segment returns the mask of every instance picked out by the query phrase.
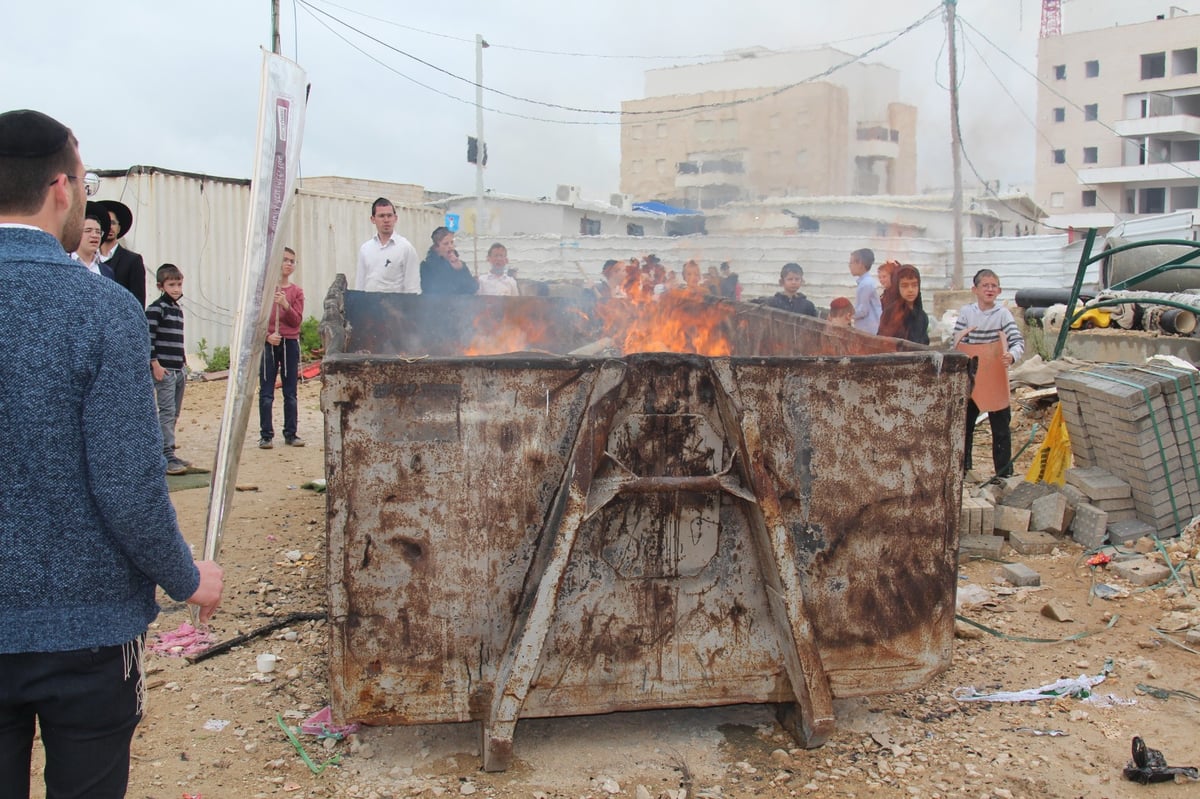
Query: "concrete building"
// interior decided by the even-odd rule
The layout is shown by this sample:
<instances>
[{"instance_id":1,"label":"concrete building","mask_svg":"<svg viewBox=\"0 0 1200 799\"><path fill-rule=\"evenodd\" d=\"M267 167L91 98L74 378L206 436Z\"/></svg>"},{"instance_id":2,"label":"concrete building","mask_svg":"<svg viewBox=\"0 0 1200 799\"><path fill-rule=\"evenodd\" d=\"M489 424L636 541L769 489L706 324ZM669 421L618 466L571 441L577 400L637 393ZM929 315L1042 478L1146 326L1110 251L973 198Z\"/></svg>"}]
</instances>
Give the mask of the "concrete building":
<instances>
[{"instance_id":1,"label":"concrete building","mask_svg":"<svg viewBox=\"0 0 1200 799\"><path fill-rule=\"evenodd\" d=\"M1110 9L1081 3L1064 6L1063 34L1040 39L1038 54L1039 94L1035 200L1049 212L1048 225L1107 228L1130 215L1160 214L1197 208L1200 203L1200 75L1198 68L1200 15L1190 14L1164 0L1123 4Z\"/></svg>"},{"instance_id":2,"label":"concrete building","mask_svg":"<svg viewBox=\"0 0 1200 799\"><path fill-rule=\"evenodd\" d=\"M827 47L799 52L778 52L757 48L732 52L721 61L646 71L645 98L622 102L621 151L621 191L641 200L655 199L688 208L709 209L734 201L750 201L773 197L896 194L913 194L916 190L916 107L899 102L899 72L883 65L857 62L850 53Z\"/></svg>"}]
</instances>

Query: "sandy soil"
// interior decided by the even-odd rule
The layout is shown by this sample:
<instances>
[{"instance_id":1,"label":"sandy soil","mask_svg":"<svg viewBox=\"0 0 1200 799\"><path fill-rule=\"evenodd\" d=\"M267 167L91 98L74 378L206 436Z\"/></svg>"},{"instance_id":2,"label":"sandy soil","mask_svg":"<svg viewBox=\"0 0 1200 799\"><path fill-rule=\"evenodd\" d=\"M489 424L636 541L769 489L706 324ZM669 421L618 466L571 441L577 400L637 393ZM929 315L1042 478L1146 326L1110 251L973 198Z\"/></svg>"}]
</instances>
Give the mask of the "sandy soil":
<instances>
[{"instance_id":1,"label":"sandy soil","mask_svg":"<svg viewBox=\"0 0 1200 799\"><path fill-rule=\"evenodd\" d=\"M998 581L999 563L979 560L961 565L961 584L984 588L985 602L962 612L1005 635L1057 639L1090 631L1090 636L1066 643L1025 643L971 630L957 640L952 668L916 693L838 701L838 731L824 748L797 750L765 705L613 714L605 716L521 721L516 736L517 765L505 774L481 772L477 724L371 729L342 742L302 739L314 762L340 754L340 763L314 775L282 733L276 715L294 725L327 703L327 631L324 622L303 622L196 665L165 656L148 657L149 705L133 745L130 797L385 797L467 795L499 797L844 797L1200 797L1200 785L1139 786L1121 779L1133 735L1140 735L1173 765L1200 765L1200 702L1173 695L1164 700L1140 693L1138 683L1200 693L1200 656L1171 644L1152 628L1200 623L1200 589L1157 588L1112 600L1088 599L1092 576L1069 539L1052 555L1005 558L1023 561L1042 574L1041 588L1015 589ZM324 496L298 486L324 475L318 381L301 386L301 429L308 447L258 450L255 421L242 455L237 492L225 534L226 601L212 624L216 640L224 640L293 612L325 610ZM1109 660L1113 669L1096 693L1115 695L1121 703L1106 706L1070 698L1018 704L956 702L954 689L1022 690L1070 677L1099 674ZM198 464L211 464L227 383L190 383L178 435L182 454ZM208 491L196 488L172 493L188 541L201 548ZM188 619L187 610L163 598L164 612L152 632L173 630ZM255 656L266 651L279 656L278 670L268 676L256 674ZM1053 621L1039 612L1053 598L1075 618L1070 622ZM1034 418L1018 410L1013 441L1023 445ZM986 423L976 443L977 452L987 453ZM1120 585L1112 575L1100 572L1097 580ZM223 730L206 730L206 723L224 721Z\"/></svg>"}]
</instances>

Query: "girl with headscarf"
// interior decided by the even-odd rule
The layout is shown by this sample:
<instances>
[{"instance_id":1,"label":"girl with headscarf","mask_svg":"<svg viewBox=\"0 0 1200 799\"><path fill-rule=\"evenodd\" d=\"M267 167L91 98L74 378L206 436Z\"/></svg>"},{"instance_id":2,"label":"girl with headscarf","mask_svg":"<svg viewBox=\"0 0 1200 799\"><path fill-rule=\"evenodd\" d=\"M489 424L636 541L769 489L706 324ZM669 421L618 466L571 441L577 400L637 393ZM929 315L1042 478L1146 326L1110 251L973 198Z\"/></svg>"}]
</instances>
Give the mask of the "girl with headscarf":
<instances>
[{"instance_id":1,"label":"girl with headscarf","mask_svg":"<svg viewBox=\"0 0 1200 799\"><path fill-rule=\"evenodd\" d=\"M891 303L884 302L878 335L898 338L925 345L929 344L928 330L929 320L922 303L919 272L913 265L905 264L899 266L893 271L890 291L895 291L895 297Z\"/></svg>"}]
</instances>

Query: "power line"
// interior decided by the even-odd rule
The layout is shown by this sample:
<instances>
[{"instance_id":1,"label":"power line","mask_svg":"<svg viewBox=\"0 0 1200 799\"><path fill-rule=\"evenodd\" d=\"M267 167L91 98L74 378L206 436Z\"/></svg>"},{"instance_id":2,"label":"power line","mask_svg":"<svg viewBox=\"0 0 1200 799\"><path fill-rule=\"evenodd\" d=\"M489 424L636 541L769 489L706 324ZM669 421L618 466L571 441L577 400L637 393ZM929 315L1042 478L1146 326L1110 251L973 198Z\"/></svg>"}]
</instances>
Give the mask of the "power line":
<instances>
[{"instance_id":1,"label":"power line","mask_svg":"<svg viewBox=\"0 0 1200 799\"><path fill-rule=\"evenodd\" d=\"M1035 73L1031 72L1011 55L968 22L964 20L964 24L1023 71L1035 79L1039 84L1074 108L1086 114L1084 107L1060 92ZM1117 131L1097 115L1096 119L1092 120L1117 137L1124 139ZM1163 162L1189 177L1200 179L1200 175L1197 175L1173 162ZM1144 145L1135 143L1139 150L1148 156L1149 154Z\"/></svg>"},{"instance_id":2,"label":"power line","mask_svg":"<svg viewBox=\"0 0 1200 799\"><path fill-rule=\"evenodd\" d=\"M724 58L729 53L655 54L580 52L532 48L494 42L489 39L489 49L503 49L539 55L585 58L627 60L647 60L670 61ZM474 45L474 38L457 36L407 25L383 17L375 16L326 0L317 0L324 4L378 22L425 35ZM826 45L832 45L889 35L898 32L897 30L886 31L852 36L820 43ZM812 45L792 48L781 48L773 52L789 52L811 49Z\"/></svg>"},{"instance_id":3,"label":"power line","mask_svg":"<svg viewBox=\"0 0 1200 799\"><path fill-rule=\"evenodd\" d=\"M478 84L474 80L459 75L405 51L349 24L335 16L313 6L306 0L299 0L302 6L324 16L366 38L388 49L456 80L510 99L550 108L578 113L629 116L651 116L660 118L667 114L685 113L730 107L758 101L779 95L804 84L826 77L843 68L859 61L893 43L900 38L924 24L939 14L942 8L940 4L892 37L815 75L774 89L757 96L717 103L697 104L688 106L650 111L627 111L607 109L593 109L571 106L525 97Z\"/></svg>"},{"instance_id":4,"label":"power line","mask_svg":"<svg viewBox=\"0 0 1200 799\"><path fill-rule=\"evenodd\" d=\"M978 49L973 42L966 36L964 30L963 39L979 59L985 68L992 76L1020 113L1040 137L1053 149L1054 144L1038 125L1036 121L1028 116L1023 108ZM1091 185L1084 181L1072 165L1064 160L1064 165L1071 171L1080 185ZM1097 191L1098 201L1102 203L1106 209L1115 215L1117 211L1101 198ZM972 163L971 168L987 189L987 183L979 174ZM965 156L965 148L960 148ZM1042 224L1048 227L1054 226ZM971 30L975 32L973 26Z\"/></svg>"}]
</instances>

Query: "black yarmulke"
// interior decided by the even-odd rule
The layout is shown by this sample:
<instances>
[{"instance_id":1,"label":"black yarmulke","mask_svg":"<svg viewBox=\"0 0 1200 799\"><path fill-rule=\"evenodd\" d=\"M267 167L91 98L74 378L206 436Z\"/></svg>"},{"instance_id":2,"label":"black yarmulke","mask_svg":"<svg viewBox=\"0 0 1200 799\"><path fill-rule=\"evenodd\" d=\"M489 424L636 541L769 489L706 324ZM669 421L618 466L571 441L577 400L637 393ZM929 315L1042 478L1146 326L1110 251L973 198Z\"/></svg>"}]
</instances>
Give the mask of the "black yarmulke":
<instances>
[{"instance_id":1,"label":"black yarmulke","mask_svg":"<svg viewBox=\"0 0 1200 799\"><path fill-rule=\"evenodd\" d=\"M0 115L0 157L15 158L40 158L52 155L60 151L68 141L69 129L58 121L47 115L36 111L26 109L6 112Z\"/></svg>"}]
</instances>

